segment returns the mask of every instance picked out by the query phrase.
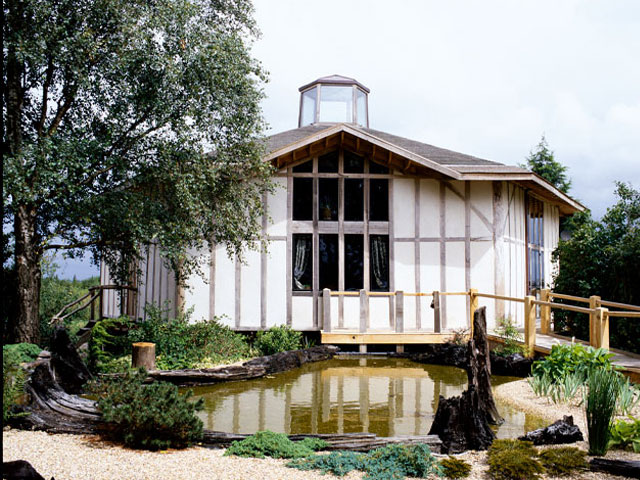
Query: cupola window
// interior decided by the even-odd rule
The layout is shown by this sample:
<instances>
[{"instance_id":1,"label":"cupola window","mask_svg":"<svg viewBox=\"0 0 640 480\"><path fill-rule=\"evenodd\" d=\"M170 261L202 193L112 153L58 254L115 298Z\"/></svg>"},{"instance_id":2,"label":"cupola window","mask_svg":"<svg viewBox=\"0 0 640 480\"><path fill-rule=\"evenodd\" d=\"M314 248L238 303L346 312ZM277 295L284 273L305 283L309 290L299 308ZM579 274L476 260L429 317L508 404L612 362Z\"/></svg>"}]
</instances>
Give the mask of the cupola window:
<instances>
[{"instance_id":1,"label":"cupola window","mask_svg":"<svg viewBox=\"0 0 640 480\"><path fill-rule=\"evenodd\" d=\"M337 75L321 78L300 88L301 94L299 125L301 127L318 123L352 123L368 128L368 97L369 89L353 79Z\"/></svg>"}]
</instances>

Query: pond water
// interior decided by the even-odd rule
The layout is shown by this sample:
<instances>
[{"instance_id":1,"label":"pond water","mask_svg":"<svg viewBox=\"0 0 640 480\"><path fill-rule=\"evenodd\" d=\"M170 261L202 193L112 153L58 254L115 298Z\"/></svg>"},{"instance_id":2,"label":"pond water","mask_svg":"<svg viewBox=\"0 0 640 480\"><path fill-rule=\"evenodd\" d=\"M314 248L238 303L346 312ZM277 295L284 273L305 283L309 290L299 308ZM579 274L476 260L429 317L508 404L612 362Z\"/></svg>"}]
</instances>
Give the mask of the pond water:
<instances>
[{"instance_id":1,"label":"pond water","mask_svg":"<svg viewBox=\"0 0 640 480\"><path fill-rule=\"evenodd\" d=\"M261 430L268 430L290 434L305 433L330 433L369 432L382 436L428 434L437 407L439 395L446 397L458 395L466 388L467 380L464 370L454 367L419 364L406 359L379 357L337 357L332 360L307 364L298 369L253 380L223 383L194 389L195 398L204 398L204 410L199 413L206 429L236 433L254 433ZM498 438L511 438L545 425L538 418L498 403L498 408L505 421L496 431ZM491 381L494 386L517 378L493 376Z\"/></svg>"}]
</instances>

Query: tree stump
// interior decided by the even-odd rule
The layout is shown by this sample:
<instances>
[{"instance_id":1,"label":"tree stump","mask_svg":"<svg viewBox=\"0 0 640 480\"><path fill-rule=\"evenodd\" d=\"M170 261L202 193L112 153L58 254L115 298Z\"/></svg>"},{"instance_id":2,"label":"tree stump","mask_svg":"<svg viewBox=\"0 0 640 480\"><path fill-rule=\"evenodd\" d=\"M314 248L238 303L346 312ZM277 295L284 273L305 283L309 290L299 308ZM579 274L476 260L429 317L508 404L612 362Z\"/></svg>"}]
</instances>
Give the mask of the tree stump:
<instances>
[{"instance_id":1,"label":"tree stump","mask_svg":"<svg viewBox=\"0 0 640 480\"><path fill-rule=\"evenodd\" d=\"M93 377L87 367L82 360L64 327L56 327L52 333L50 350L51 352L51 367L54 373L55 378L65 392L70 393L80 393L84 384Z\"/></svg>"},{"instance_id":2,"label":"tree stump","mask_svg":"<svg viewBox=\"0 0 640 480\"><path fill-rule=\"evenodd\" d=\"M132 343L132 368L138 368L143 367L147 370L155 370L156 366L155 347L155 343L145 342Z\"/></svg>"},{"instance_id":3,"label":"tree stump","mask_svg":"<svg viewBox=\"0 0 640 480\"><path fill-rule=\"evenodd\" d=\"M469 363L467 370L469 383L468 388L459 396L446 399L440 396L437 410L429 434L437 434L443 442L441 453L458 453L469 449L484 450L490 446L495 436L489 425L491 423L497 423L502 420L498 413L493 399L490 382L490 370L489 351L486 333L486 308L482 307L474 313L474 336L468 343Z\"/></svg>"}]
</instances>

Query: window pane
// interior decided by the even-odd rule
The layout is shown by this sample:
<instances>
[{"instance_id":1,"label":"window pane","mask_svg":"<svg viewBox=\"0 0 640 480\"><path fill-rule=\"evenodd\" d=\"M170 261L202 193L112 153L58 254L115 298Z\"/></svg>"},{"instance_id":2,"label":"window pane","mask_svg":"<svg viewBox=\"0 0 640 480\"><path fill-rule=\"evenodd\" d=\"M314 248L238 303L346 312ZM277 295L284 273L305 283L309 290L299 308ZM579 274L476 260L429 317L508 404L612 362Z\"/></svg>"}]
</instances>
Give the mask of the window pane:
<instances>
[{"instance_id":1,"label":"window pane","mask_svg":"<svg viewBox=\"0 0 640 480\"><path fill-rule=\"evenodd\" d=\"M353 100L353 90L351 86L346 87L340 86L331 86L321 85L320 108L320 112L319 122L353 122L352 112Z\"/></svg>"},{"instance_id":2,"label":"window pane","mask_svg":"<svg viewBox=\"0 0 640 480\"><path fill-rule=\"evenodd\" d=\"M388 167L384 166L370 160L369 165L369 173L378 174L387 174L390 172L389 171Z\"/></svg>"},{"instance_id":3,"label":"window pane","mask_svg":"<svg viewBox=\"0 0 640 480\"><path fill-rule=\"evenodd\" d=\"M364 239L363 235L350 235L348 234L344 236L345 250L345 266L344 264L345 286L345 290L358 290L362 289L364 285L363 278L363 251Z\"/></svg>"},{"instance_id":4,"label":"window pane","mask_svg":"<svg viewBox=\"0 0 640 480\"><path fill-rule=\"evenodd\" d=\"M337 151L334 151L321 156L318 159L318 171L322 173L337 173L338 171L339 155Z\"/></svg>"},{"instance_id":5,"label":"window pane","mask_svg":"<svg viewBox=\"0 0 640 480\"><path fill-rule=\"evenodd\" d=\"M370 206L369 219L372 221L388 221L388 179L370 179Z\"/></svg>"},{"instance_id":6,"label":"window pane","mask_svg":"<svg viewBox=\"0 0 640 480\"><path fill-rule=\"evenodd\" d=\"M334 234L321 234L319 237L319 289L328 288L332 290L338 290L339 286L338 279L339 272L338 263L338 235Z\"/></svg>"},{"instance_id":7,"label":"window pane","mask_svg":"<svg viewBox=\"0 0 640 480\"><path fill-rule=\"evenodd\" d=\"M312 245L312 234L293 234L292 266L293 270L292 274L293 280L293 290L300 291L310 291L312 288L312 271L313 266Z\"/></svg>"},{"instance_id":8,"label":"window pane","mask_svg":"<svg viewBox=\"0 0 640 480\"><path fill-rule=\"evenodd\" d=\"M309 178L293 178L293 220L312 220L313 210L312 198L313 196L313 179Z\"/></svg>"},{"instance_id":9,"label":"window pane","mask_svg":"<svg viewBox=\"0 0 640 480\"><path fill-rule=\"evenodd\" d=\"M318 219L321 221L338 221L338 178L321 178L318 180L319 186Z\"/></svg>"},{"instance_id":10,"label":"window pane","mask_svg":"<svg viewBox=\"0 0 640 480\"><path fill-rule=\"evenodd\" d=\"M364 192L363 187L364 183L363 179L345 179L344 221L362 221L364 216Z\"/></svg>"},{"instance_id":11,"label":"window pane","mask_svg":"<svg viewBox=\"0 0 640 480\"><path fill-rule=\"evenodd\" d=\"M357 123L362 126L367 127L368 125L367 119L366 102L366 94L361 90L357 87L356 92L357 119Z\"/></svg>"},{"instance_id":12,"label":"window pane","mask_svg":"<svg viewBox=\"0 0 640 480\"><path fill-rule=\"evenodd\" d=\"M305 162L294 167L292 168L293 172L298 173L311 173L313 170L313 162L314 161L310 160Z\"/></svg>"},{"instance_id":13,"label":"window pane","mask_svg":"<svg viewBox=\"0 0 640 480\"><path fill-rule=\"evenodd\" d=\"M301 126L309 125L315 123L316 109L316 105L317 87L316 87L304 92L302 95L302 103L301 122Z\"/></svg>"},{"instance_id":14,"label":"window pane","mask_svg":"<svg viewBox=\"0 0 640 480\"><path fill-rule=\"evenodd\" d=\"M389 291L389 239L387 235L370 235L370 289L373 291Z\"/></svg>"},{"instance_id":15,"label":"window pane","mask_svg":"<svg viewBox=\"0 0 640 480\"><path fill-rule=\"evenodd\" d=\"M364 158L351 152L345 151L344 154L344 173L364 173Z\"/></svg>"}]
</instances>

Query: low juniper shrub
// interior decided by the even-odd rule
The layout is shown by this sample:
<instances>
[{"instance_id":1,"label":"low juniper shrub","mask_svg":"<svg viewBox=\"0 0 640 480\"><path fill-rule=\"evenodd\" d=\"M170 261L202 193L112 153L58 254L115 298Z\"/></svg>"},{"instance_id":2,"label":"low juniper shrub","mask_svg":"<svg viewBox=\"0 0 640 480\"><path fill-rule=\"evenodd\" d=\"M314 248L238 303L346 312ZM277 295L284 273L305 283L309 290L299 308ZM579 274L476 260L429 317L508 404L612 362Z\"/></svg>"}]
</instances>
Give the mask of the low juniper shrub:
<instances>
[{"instance_id":1,"label":"low juniper shrub","mask_svg":"<svg viewBox=\"0 0 640 480\"><path fill-rule=\"evenodd\" d=\"M574 447L560 447L547 449L541 452L539 456L540 461L548 474L552 476L568 476L578 470L585 470L588 466L586 459L586 452Z\"/></svg>"},{"instance_id":2,"label":"low juniper shrub","mask_svg":"<svg viewBox=\"0 0 640 480\"><path fill-rule=\"evenodd\" d=\"M461 459L456 458L451 456L440 461L441 466L445 477L453 480L465 478L469 476L471 472L471 465L467 462Z\"/></svg>"},{"instance_id":3,"label":"low juniper shrub","mask_svg":"<svg viewBox=\"0 0 640 480\"><path fill-rule=\"evenodd\" d=\"M536 480L540 478L540 474L544 473L544 468L540 462L535 458L538 452L531 442L516 440L495 440L488 451L488 456L489 472L495 480Z\"/></svg>"},{"instance_id":4,"label":"low juniper shrub","mask_svg":"<svg viewBox=\"0 0 640 480\"><path fill-rule=\"evenodd\" d=\"M16 344L11 344L3 345L3 358L8 356L11 360L11 362L17 364L33 362L38 356L42 350L38 345L29 343L18 343Z\"/></svg>"},{"instance_id":5,"label":"low juniper shrub","mask_svg":"<svg viewBox=\"0 0 640 480\"><path fill-rule=\"evenodd\" d=\"M260 431L240 441L234 441L226 451L224 455L232 455L246 457L262 458L267 457L292 459L306 457L328 446L327 442L317 438L306 438L298 442L291 441L286 434L273 432L268 431Z\"/></svg>"}]
</instances>

